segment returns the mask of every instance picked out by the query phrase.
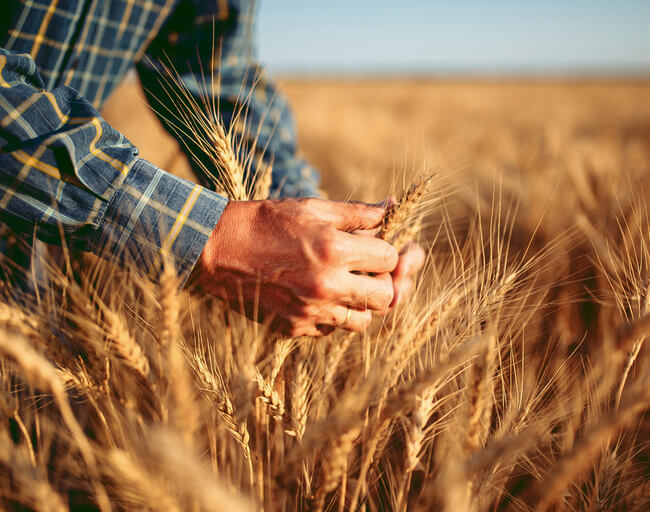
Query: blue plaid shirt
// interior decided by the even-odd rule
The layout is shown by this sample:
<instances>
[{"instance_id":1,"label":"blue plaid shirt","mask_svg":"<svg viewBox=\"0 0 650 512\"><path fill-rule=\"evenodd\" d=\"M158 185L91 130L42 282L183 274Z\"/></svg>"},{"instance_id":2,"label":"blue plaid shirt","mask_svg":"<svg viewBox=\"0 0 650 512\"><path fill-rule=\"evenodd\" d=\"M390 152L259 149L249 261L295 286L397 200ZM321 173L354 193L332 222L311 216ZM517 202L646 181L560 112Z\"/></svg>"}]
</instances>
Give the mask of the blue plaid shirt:
<instances>
[{"instance_id":1,"label":"blue plaid shirt","mask_svg":"<svg viewBox=\"0 0 650 512\"><path fill-rule=\"evenodd\" d=\"M0 217L13 231L51 243L61 243L61 234L69 248L93 252L114 260L135 262L156 275L165 257L171 257L182 277L187 277L228 201L211 190L198 162L193 165L202 185L183 180L139 157L137 148L103 119L97 111L134 64L150 102L165 125L189 154L201 157L192 139L185 137L169 123L169 81L162 82L160 62L171 61L190 92L199 99L201 88L191 74L211 71L214 58L220 82L216 99L227 128L237 118L242 151L265 148L258 157L273 164L273 194L296 197L317 195L318 173L296 155L293 119L285 100L255 62L252 31L254 8L250 0L53 0L33 1L3 0L0 24ZM233 116L240 98L247 98L244 116Z\"/></svg>"}]
</instances>

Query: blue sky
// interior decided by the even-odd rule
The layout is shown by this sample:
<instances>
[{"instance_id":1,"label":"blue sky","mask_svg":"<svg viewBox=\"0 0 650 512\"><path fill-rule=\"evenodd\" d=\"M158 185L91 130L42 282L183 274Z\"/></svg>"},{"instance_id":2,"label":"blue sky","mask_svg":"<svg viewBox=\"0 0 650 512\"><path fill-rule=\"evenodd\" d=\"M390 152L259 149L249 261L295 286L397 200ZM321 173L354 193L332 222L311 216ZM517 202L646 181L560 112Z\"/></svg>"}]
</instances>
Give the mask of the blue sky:
<instances>
[{"instance_id":1,"label":"blue sky","mask_svg":"<svg viewBox=\"0 0 650 512\"><path fill-rule=\"evenodd\" d=\"M258 37L261 59L273 71L314 72L551 72L650 71L650 0L516 0L447 0L373 0L261 0L258 26Z\"/></svg>"}]
</instances>

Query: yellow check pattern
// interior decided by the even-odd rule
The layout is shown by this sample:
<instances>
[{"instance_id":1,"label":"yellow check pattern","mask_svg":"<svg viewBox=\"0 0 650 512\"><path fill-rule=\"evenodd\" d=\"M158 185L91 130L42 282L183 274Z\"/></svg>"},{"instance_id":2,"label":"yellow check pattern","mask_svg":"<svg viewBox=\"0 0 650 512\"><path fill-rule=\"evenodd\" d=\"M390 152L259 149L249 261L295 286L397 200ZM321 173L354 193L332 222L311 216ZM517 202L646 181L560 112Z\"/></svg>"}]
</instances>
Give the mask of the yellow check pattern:
<instances>
[{"instance_id":1,"label":"yellow check pattern","mask_svg":"<svg viewBox=\"0 0 650 512\"><path fill-rule=\"evenodd\" d=\"M318 174L296 155L293 121L286 102L256 63L252 33L254 9L251 0L31 0L4 0L0 17L0 218L12 231L53 243L61 243L61 233L69 247L94 252L118 261L133 260L155 275L166 257L170 257L184 276L189 273L228 201L210 190L210 182L201 174L202 160L193 161L203 187L176 177L140 158L137 149L99 115L98 109L135 64L150 101L166 127L178 138L189 155L201 155L193 139L187 139L168 121L174 117L167 98L171 91L161 83L162 62L170 56L190 92L199 100L203 92L193 74L217 66L222 85L212 93L227 127L236 127L237 147L274 164L274 193L279 196L317 195Z\"/></svg>"}]
</instances>

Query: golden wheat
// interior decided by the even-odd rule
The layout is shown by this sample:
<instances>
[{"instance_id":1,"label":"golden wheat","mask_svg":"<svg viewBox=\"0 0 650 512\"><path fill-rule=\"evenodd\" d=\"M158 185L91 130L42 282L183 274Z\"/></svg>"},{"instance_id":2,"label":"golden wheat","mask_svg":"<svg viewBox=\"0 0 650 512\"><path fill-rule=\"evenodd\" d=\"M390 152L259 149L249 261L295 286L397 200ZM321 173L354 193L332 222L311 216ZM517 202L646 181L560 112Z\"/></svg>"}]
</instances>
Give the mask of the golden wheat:
<instances>
[{"instance_id":1,"label":"golden wheat","mask_svg":"<svg viewBox=\"0 0 650 512\"><path fill-rule=\"evenodd\" d=\"M71 253L63 270L50 263L51 285L36 301L5 285L6 299L0 306L0 507L6 509L64 510L70 508L243 511L354 510L644 510L648 503L648 353L644 340L649 331L650 234L646 198L650 181L650 148L647 144L650 95L644 86L629 84L448 84L424 81L411 83L290 84L307 152L324 170L329 195L374 201L390 196L395 187L393 161L403 162L406 168L436 168L450 185L444 188L405 172L404 192L389 208L378 234L401 248L418 239L429 254L412 296L384 319L376 319L364 334L337 332L322 338L279 338L218 301L179 291L176 274L166 265L158 282L151 282L136 269L77 265ZM180 106L177 127L193 134L216 172L213 186L234 199L269 197L271 172L256 152L243 156L235 136L224 127L214 105L191 104L179 82L170 92ZM408 157L390 152L402 143L390 109L399 106L416 129L435 139L435 145ZM308 87L338 100L327 109L300 93ZM384 97L385 108L357 100L369 92Z\"/></svg>"}]
</instances>

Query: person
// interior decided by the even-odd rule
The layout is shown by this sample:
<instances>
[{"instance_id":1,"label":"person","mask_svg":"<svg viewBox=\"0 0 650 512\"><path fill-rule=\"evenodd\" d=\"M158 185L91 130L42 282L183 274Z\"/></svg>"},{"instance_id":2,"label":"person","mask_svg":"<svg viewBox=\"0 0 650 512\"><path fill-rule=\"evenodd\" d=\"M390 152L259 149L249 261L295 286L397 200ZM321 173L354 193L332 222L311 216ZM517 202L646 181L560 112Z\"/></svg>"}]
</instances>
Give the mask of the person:
<instances>
[{"instance_id":1,"label":"person","mask_svg":"<svg viewBox=\"0 0 650 512\"><path fill-rule=\"evenodd\" d=\"M53 0L49 2L4 1L0 28L0 218L13 232L52 244L65 244L69 249L93 252L111 260L139 265L153 276L159 275L164 260L170 259L184 284L188 279L204 292L221 296L252 315L256 303L263 317L272 317L275 328L289 335L320 335L337 326L356 331L366 328L373 312L385 312L398 298L408 294L414 273L423 265L423 250L413 244L401 256L387 243L372 236L385 211L382 205L328 201L318 198L318 173L297 154L292 116L286 101L256 62L252 31L255 4L249 0ZM273 164L272 189L278 200L230 201L210 189L210 183L200 164L193 165L200 183L190 183L140 157L137 148L98 114L104 102L134 64L148 98L166 128L180 141L188 154L197 156L196 142L160 112L169 83L161 80L160 62L170 57L188 92L198 100L204 91L192 73L218 67L219 86L214 98L227 129L243 118L236 114L239 97L247 99L241 151L266 148L259 158Z\"/></svg>"}]
</instances>

